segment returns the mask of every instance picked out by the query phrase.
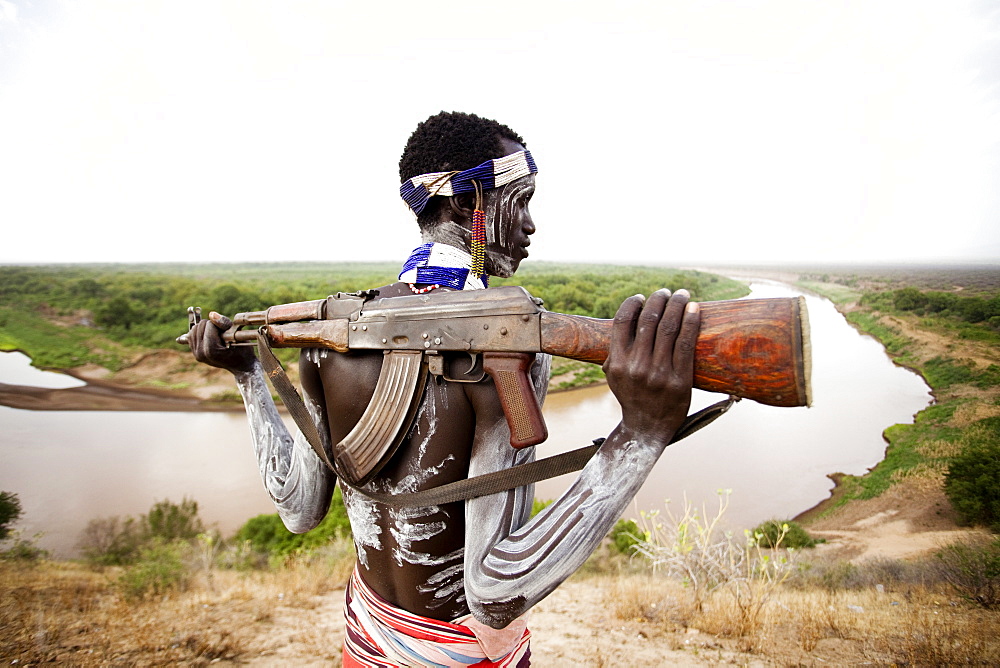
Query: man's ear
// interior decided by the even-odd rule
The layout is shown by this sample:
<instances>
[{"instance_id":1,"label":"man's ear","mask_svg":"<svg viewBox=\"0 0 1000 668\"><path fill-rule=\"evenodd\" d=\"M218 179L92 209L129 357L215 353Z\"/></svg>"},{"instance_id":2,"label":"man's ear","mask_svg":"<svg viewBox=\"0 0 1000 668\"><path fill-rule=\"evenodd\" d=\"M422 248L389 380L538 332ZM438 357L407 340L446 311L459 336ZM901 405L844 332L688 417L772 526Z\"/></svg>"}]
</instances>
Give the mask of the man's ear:
<instances>
[{"instance_id":1,"label":"man's ear","mask_svg":"<svg viewBox=\"0 0 1000 668\"><path fill-rule=\"evenodd\" d=\"M450 207L453 214L456 218L460 218L466 221L471 221L474 213L474 199L472 193L462 193L457 195L453 195L448 198Z\"/></svg>"}]
</instances>

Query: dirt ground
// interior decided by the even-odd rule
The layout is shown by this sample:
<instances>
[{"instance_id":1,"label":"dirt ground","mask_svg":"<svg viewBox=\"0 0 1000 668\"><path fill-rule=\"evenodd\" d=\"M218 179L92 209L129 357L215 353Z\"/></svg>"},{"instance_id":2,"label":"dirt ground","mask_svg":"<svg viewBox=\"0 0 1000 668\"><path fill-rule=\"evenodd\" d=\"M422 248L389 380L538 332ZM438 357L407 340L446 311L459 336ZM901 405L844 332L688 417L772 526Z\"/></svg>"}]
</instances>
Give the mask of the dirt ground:
<instances>
[{"instance_id":1,"label":"dirt ground","mask_svg":"<svg viewBox=\"0 0 1000 668\"><path fill-rule=\"evenodd\" d=\"M820 641L811 652L803 652L798 637L781 637L781 628L771 628L767 653L745 648L746 640L726 638L692 627L666 630L642 620L623 619L615 612L616 588L614 576L571 579L559 587L530 613L532 665L558 668L612 666L697 666L856 665L857 644L830 638ZM829 541L817 547L813 557L843 558L856 564L875 557L908 559L933 551L973 531L957 529L949 517L938 513L942 497L933 494L916 497L897 492L881 499L849 505L845 511L811 525L810 532ZM260 653L240 663L253 666L329 666L333 656L317 660L325 652L337 653L343 636L342 589L320 596L312 609L290 608L273 610L272 623L259 628L260 633L253 643Z\"/></svg>"}]
</instances>

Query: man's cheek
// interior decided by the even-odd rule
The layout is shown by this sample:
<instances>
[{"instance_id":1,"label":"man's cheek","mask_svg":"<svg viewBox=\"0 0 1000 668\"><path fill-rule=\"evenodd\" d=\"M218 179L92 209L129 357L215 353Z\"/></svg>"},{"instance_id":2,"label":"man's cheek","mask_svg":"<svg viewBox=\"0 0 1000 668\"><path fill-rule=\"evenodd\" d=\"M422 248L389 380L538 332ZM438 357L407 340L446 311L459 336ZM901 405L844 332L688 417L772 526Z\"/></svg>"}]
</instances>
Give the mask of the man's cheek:
<instances>
[{"instance_id":1,"label":"man's cheek","mask_svg":"<svg viewBox=\"0 0 1000 668\"><path fill-rule=\"evenodd\" d=\"M502 224L505 217L501 215L501 208L494 203L487 208L487 223L486 227L487 243L488 247L499 248L506 249L508 241L507 228Z\"/></svg>"}]
</instances>

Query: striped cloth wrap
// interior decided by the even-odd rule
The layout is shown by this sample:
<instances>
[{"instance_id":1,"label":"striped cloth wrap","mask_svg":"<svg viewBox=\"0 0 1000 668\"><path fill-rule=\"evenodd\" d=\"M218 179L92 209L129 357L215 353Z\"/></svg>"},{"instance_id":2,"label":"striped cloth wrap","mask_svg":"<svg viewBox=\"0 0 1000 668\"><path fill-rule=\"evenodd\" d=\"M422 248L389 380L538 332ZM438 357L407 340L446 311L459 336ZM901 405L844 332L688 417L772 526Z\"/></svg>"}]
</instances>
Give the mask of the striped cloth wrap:
<instances>
[{"instance_id":1,"label":"striped cloth wrap","mask_svg":"<svg viewBox=\"0 0 1000 668\"><path fill-rule=\"evenodd\" d=\"M504 629L496 631L478 622L470 615L453 622L435 620L408 612L392 605L369 588L356 568L348 585L345 605L346 631L343 652L343 667L348 668L409 668L438 667L442 668L497 667L526 668L529 664L529 651L530 632L522 618Z\"/></svg>"}]
</instances>

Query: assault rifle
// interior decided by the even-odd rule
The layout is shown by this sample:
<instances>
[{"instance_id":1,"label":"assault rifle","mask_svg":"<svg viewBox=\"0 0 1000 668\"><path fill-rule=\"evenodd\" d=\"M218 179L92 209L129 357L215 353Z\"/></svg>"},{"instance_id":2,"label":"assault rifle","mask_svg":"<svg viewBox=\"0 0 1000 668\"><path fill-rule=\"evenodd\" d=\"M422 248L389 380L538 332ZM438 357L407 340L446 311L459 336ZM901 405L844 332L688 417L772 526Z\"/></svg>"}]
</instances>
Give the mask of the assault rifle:
<instances>
[{"instance_id":1,"label":"assault rifle","mask_svg":"<svg viewBox=\"0 0 1000 668\"><path fill-rule=\"evenodd\" d=\"M339 351L383 350L385 357L373 399L356 427L334 450L335 470L355 484L362 484L388 459L405 436L417 409L428 374L456 382L480 382L487 374L493 379L511 432L510 444L516 448L537 444L547 439L547 430L527 373L537 352L598 364L608 357L612 321L545 311L541 302L521 287L500 287L477 291L454 291L379 299L377 291L334 295L324 299L273 306L265 310L237 314L222 337L229 345L256 344L272 379L277 375L270 347L323 348ZM804 298L790 298L701 302L701 327L695 350L695 387L777 406L805 406L810 404L810 366L808 322ZM192 328L200 318L200 309L190 307L189 318ZM186 334L177 342L187 344Z\"/></svg>"}]
</instances>

